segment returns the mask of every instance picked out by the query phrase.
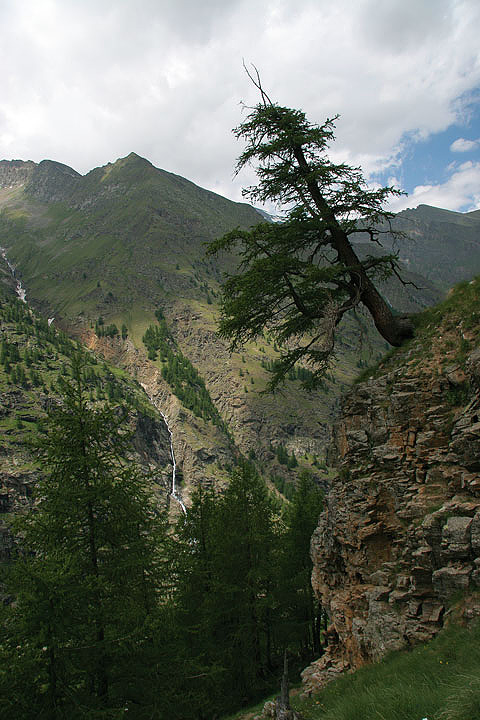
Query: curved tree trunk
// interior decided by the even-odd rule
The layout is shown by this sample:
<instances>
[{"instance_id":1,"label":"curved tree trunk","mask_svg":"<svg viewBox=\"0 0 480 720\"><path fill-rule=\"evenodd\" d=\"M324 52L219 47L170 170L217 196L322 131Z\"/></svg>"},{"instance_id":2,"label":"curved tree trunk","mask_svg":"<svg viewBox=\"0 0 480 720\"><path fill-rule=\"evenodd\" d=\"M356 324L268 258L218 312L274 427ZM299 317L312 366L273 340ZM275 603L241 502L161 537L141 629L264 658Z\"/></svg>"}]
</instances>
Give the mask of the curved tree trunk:
<instances>
[{"instance_id":1,"label":"curved tree trunk","mask_svg":"<svg viewBox=\"0 0 480 720\"><path fill-rule=\"evenodd\" d=\"M301 147L297 146L294 150L294 154L300 169L304 175L310 195L321 218L329 223L332 239L331 244L338 254L339 260L348 268L353 268L350 274L352 285L358 290L361 301L369 311L376 327L381 336L393 346L399 346L407 339L414 335L414 325L407 317L395 316L366 273L346 234L342 229L332 210L322 195L316 182L311 176L308 164Z\"/></svg>"},{"instance_id":2,"label":"curved tree trunk","mask_svg":"<svg viewBox=\"0 0 480 720\"><path fill-rule=\"evenodd\" d=\"M358 289L361 301L369 311L377 329L384 339L394 346L399 346L407 339L413 336L414 328L412 321L404 316L395 316L370 279L363 268L359 259L351 245L346 235L335 220L336 227L332 234L332 245L337 252L340 260L348 267L356 268L351 274L352 284Z\"/></svg>"}]
</instances>

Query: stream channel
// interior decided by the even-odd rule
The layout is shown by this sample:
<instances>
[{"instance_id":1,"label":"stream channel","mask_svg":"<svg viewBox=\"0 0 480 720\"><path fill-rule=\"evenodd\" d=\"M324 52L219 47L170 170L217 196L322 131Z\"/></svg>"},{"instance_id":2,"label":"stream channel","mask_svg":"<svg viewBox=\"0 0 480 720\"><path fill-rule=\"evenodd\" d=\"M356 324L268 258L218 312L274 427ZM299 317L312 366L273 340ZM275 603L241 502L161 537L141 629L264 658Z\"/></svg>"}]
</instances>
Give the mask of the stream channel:
<instances>
[{"instance_id":1,"label":"stream channel","mask_svg":"<svg viewBox=\"0 0 480 720\"><path fill-rule=\"evenodd\" d=\"M168 421L164 413L160 410L160 414L161 414L169 434L170 438L170 449L172 461L172 479L171 490L170 494L179 504L184 514L186 514L186 507L182 500L178 491L176 487L176 463L171 430L169 426Z\"/></svg>"},{"instance_id":2,"label":"stream channel","mask_svg":"<svg viewBox=\"0 0 480 720\"><path fill-rule=\"evenodd\" d=\"M21 282L16 275L15 268L8 259L5 248L0 247L0 255L5 261L16 284L16 292L20 300L26 303L26 291L23 287Z\"/></svg>"}]
</instances>

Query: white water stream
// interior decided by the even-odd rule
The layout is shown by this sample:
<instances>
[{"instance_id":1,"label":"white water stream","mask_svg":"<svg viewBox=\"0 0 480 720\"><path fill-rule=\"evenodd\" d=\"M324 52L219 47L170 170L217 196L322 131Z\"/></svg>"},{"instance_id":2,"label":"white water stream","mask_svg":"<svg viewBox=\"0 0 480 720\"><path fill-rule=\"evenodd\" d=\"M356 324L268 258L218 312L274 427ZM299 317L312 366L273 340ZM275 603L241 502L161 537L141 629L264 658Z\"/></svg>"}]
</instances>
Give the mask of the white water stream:
<instances>
[{"instance_id":1,"label":"white water stream","mask_svg":"<svg viewBox=\"0 0 480 720\"><path fill-rule=\"evenodd\" d=\"M167 418L164 413L160 409L160 414L161 414L166 426L169 433L170 439L170 449L172 461L172 474L171 497L177 501L181 507L184 514L186 514L186 507L182 500L180 495L176 487L176 463L171 429L170 429Z\"/></svg>"},{"instance_id":2,"label":"white water stream","mask_svg":"<svg viewBox=\"0 0 480 720\"><path fill-rule=\"evenodd\" d=\"M18 296L20 300L26 303L26 291L23 287L19 279L16 277L15 268L9 261L6 253L6 249L0 246L0 254L7 264L9 268L13 278L16 283L16 291Z\"/></svg>"},{"instance_id":3,"label":"white water stream","mask_svg":"<svg viewBox=\"0 0 480 720\"><path fill-rule=\"evenodd\" d=\"M176 482L176 462L172 434L166 415L159 409L160 414L161 414L168 432L170 440L170 451L172 463L172 478L170 495L180 506L184 514L187 512L186 507L181 498L181 494L177 491ZM140 383L141 386L148 396L147 388L144 383Z\"/></svg>"}]
</instances>

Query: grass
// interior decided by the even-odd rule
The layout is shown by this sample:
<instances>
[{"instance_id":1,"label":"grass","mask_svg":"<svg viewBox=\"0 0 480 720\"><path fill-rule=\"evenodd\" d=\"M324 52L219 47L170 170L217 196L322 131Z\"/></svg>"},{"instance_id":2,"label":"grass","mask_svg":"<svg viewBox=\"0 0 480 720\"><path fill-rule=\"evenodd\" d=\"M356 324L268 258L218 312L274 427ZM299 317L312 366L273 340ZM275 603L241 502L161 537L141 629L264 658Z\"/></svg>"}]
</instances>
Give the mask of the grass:
<instances>
[{"instance_id":1,"label":"grass","mask_svg":"<svg viewBox=\"0 0 480 720\"><path fill-rule=\"evenodd\" d=\"M480 623L470 628L453 625L443 631L431 642L411 650L392 653L381 662L364 667L351 674L346 674L331 683L322 692L302 700L300 694L291 698L291 705L308 720L424 720L478 720L480 716ZM231 716L227 720L245 720L260 712L264 703L260 704Z\"/></svg>"},{"instance_id":2,"label":"grass","mask_svg":"<svg viewBox=\"0 0 480 720\"><path fill-rule=\"evenodd\" d=\"M449 365L456 364L464 368L467 357L480 340L480 276L472 280L460 283L453 288L443 302L414 316L415 336L398 348L391 348L380 360L377 364L364 370L355 378L355 384L376 377L409 361L418 365L429 362L432 357L440 358L443 364Z\"/></svg>"}]
</instances>

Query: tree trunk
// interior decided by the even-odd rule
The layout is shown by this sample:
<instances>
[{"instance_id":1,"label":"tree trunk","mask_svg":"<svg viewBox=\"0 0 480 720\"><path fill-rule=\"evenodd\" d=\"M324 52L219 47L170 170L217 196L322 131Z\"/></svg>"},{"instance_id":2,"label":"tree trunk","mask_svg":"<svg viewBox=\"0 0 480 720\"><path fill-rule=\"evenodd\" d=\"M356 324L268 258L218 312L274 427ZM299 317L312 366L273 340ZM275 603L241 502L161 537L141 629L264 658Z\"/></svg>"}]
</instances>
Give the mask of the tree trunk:
<instances>
[{"instance_id":1,"label":"tree trunk","mask_svg":"<svg viewBox=\"0 0 480 720\"><path fill-rule=\"evenodd\" d=\"M362 303L366 306L370 313L377 329L384 339L394 346L399 346L407 339L413 336L414 327L411 320L402 316L395 316L373 284L362 267L361 262L351 245L348 238L335 220L336 227L332 232L332 244L338 254L340 260L348 267L356 268L350 274L353 285L358 289Z\"/></svg>"},{"instance_id":2,"label":"tree trunk","mask_svg":"<svg viewBox=\"0 0 480 720\"><path fill-rule=\"evenodd\" d=\"M331 244L338 254L339 260L348 268L352 268L350 275L352 284L358 291L362 302L369 311L376 327L381 336L393 346L399 346L407 339L413 336L414 330L413 323L408 318L394 316L392 312L366 273L347 236L340 226L332 210L322 195L316 181L310 177L310 169L301 147L297 147L293 152L302 172L305 176L308 189L320 217L329 223L332 237Z\"/></svg>"},{"instance_id":3,"label":"tree trunk","mask_svg":"<svg viewBox=\"0 0 480 720\"><path fill-rule=\"evenodd\" d=\"M289 688L288 667L287 654L285 649L284 654L284 667L281 684L281 691L275 702L275 720L302 720L301 715L291 709L289 697Z\"/></svg>"}]
</instances>

